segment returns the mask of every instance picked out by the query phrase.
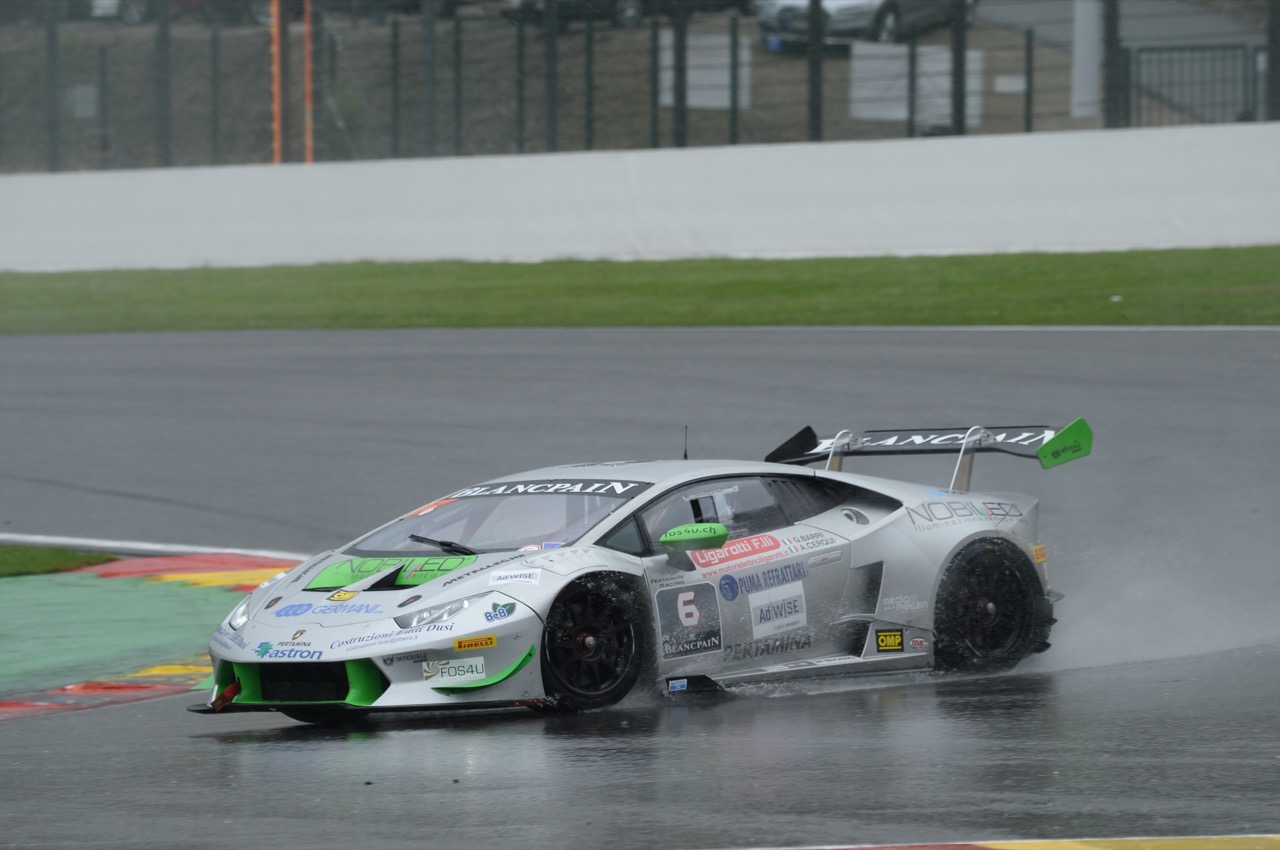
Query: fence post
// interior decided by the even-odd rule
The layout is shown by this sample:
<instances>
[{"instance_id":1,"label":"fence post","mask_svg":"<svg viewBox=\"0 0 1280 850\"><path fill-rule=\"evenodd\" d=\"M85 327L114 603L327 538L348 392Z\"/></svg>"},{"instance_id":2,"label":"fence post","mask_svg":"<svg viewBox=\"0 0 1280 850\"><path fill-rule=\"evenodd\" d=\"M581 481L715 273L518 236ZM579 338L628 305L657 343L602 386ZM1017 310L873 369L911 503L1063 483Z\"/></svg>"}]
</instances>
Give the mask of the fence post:
<instances>
[{"instance_id":1,"label":"fence post","mask_svg":"<svg viewBox=\"0 0 1280 850\"><path fill-rule=\"evenodd\" d=\"M594 93L593 89L594 65L594 19L589 15L586 20L584 68L584 87L585 109L584 148L589 151L593 149L594 143Z\"/></svg>"},{"instance_id":2,"label":"fence post","mask_svg":"<svg viewBox=\"0 0 1280 850\"><path fill-rule=\"evenodd\" d=\"M423 108L424 112L424 147L426 156L433 157L437 155L437 54L436 31L437 0L421 0L421 15L423 38L424 72Z\"/></svg>"},{"instance_id":3,"label":"fence post","mask_svg":"<svg viewBox=\"0 0 1280 850\"><path fill-rule=\"evenodd\" d=\"M656 18L650 21L651 36L650 41L650 148L658 148L660 144L660 34L658 22Z\"/></svg>"},{"instance_id":4,"label":"fence post","mask_svg":"<svg viewBox=\"0 0 1280 850\"><path fill-rule=\"evenodd\" d=\"M461 155L463 143L462 137L463 113L462 57L462 19L455 14L453 19L452 42L453 59L452 63L453 85L453 150L455 155Z\"/></svg>"},{"instance_id":5,"label":"fence post","mask_svg":"<svg viewBox=\"0 0 1280 850\"><path fill-rule=\"evenodd\" d=\"M524 153L525 122L525 15L520 15L516 21L516 136L516 153Z\"/></svg>"},{"instance_id":6,"label":"fence post","mask_svg":"<svg viewBox=\"0 0 1280 850\"><path fill-rule=\"evenodd\" d=\"M45 75L44 98L46 125L48 166L50 172L58 172L61 167L61 136L59 102L59 93L61 89L59 74L59 60L58 25L56 17L56 11L52 2L45 2L43 6L45 33Z\"/></svg>"},{"instance_id":7,"label":"fence post","mask_svg":"<svg viewBox=\"0 0 1280 850\"><path fill-rule=\"evenodd\" d=\"M545 106L544 147L546 152L555 152L558 148L558 88L557 39L559 28L558 0L546 0L544 21L545 77L544 102Z\"/></svg>"},{"instance_id":8,"label":"fence post","mask_svg":"<svg viewBox=\"0 0 1280 850\"><path fill-rule=\"evenodd\" d=\"M1034 116L1034 29L1028 29L1025 33L1024 66L1024 132L1029 133L1033 132Z\"/></svg>"},{"instance_id":9,"label":"fence post","mask_svg":"<svg viewBox=\"0 0 1280 850\"><path fill-rule=\"evenodd\" d=\"M210 27L210 156L211 164L218 164L220 160L220 53L220 24L215 20Z\"/></svg>"},{"instance_id":10,"label":"fence post","mask_svg":"<svg viewBox=\"0 0 1280 850\"><path fill-rule=\"evenodd\" d=\"M1280 3L1273 1L1269 5L1266 54L1267 60L1265 81L1266 91L1265 118L1269 121L1280 121Z\"/></svg>"},{"instance_id":11,"label":"fence post","mask_svg":"<svg viewBox=\"0 0 1280 850\"><path fill-rule=\"evenodd\" d=\"M730 113L729 144L733 145L738 143L739 112L740 108L739 97L739 15L735 12L730 19Z\"/></svg>"},{"instance_id":12,"label":"fence post","mask_svg":"<svg viewBox=\"0 0 1280 850\"><path fill-rule=\"evenodd\" d=\"M951 0L951 38L952 58L951 68L952 134L957 135L965 135L967 127L967 34L968 20L966 0Z\"/></svg>"},{"instance_id":13,"label":"fence post","mask_svg":"<svg viewBox=\"0 0 1280 850\"><path fill-rule=\"evenodd\" d=\"M400 154L401 118L400 89L401 63L400 58L400 17L393 17L390 29L390 57L391 65L390 88L391 112L391 158L398 158Z\"/></svg>"},{"instance_id":14,"label":"fence post","mask_svg":"<svg viewBox=\"0 0 1280 850\"><path fill-rule=\"evenodd\" d=\"M808 36L807 64L808 76L808 136L810 141L821 141L823 136L823 55L825 47L825 14L820 0L808 0L807 30Z\"/></svg>"},{"instance_id":15,"label":"fence post","mask_svg":"<svg viewBox=\"0 0 1280 850\"><path fill-rule=\"evenodd\" d=\"M688 142L688 115L687 100L688 78L688 56L687 43L690 14L688 6L683 3L677 3L672 13L673 33L673 143L674 147L686 147Z\"/></svg>"},{"instance_id":16,"label":"fence post","mask_svg":"<svg viewBox=\"0 0 1280 850\"><path fill-rule=\"evenodd\" d=\"M908 49L907 134L908 138L914 138L917 134L918 66L918 43L916 38L913 34L908 41Z\"/></svg>"},{"instance_id":17,"label":"fence post","mask_svg":"<svg viewBox=\"0 0 1280 850\"><path fill-rule=\"evenodd\" d=\"M98 46L98 106L99 128L98 136L99 156L99 167L105 170L109 163L110 143L109 145L108 83L107 46Z\"/></svg>"},{"instance_id":18,"label":"fence post","mask_svg":"<svg viewBox=\"0 0 1280 850\"><path fill-rule=\"evenodd\" d=\"M1103 0L1103 46L1104 128L1115 128L1128 126L1130 122L1124 102L1128 80L1127 68L1123 65L1126 57L1121 48L1120 35L1120 20L1118 0Z\"/></svg>"}]
</instances>

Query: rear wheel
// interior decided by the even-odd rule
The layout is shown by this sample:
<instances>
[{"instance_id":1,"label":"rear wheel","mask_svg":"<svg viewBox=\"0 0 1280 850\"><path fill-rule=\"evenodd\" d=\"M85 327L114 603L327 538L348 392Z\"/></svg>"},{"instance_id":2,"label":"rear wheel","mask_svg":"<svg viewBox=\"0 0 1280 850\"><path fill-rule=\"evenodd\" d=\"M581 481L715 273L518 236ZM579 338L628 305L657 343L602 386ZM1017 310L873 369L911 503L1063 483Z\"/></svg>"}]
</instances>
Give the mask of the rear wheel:
<instances>
[{"instance_id":1,"label":"rear wheel","mask_svg":"<svg viewBox=\"0 0 1280 850\"><path fill-rule=\"evenodd\" d=\"M1010 669L1028 654L1047 648L1047 639L1052 620L1039 578L1026 556L1015 546L1003 540L987 540L970 543L952 561L941 581L936 602L934 632L934 664L937 669L971 672L993 672Z\"/></svg>"},{"instance_id":2,"label":"rear wheel","mask_svg":"<svg viewBox=\"0 0 1280 850\"><path fill-rule=\"evenodd\" d=\"M642 609L637 591L624 581L606 576L593 576L572 583L561 592L550 608L544 628L541 656L542 675L549 708L561 711L578 711L602 707L618 702L631 690L639 676L646 657L646 630L640 622Z\"/></svg>"}]
</instances>

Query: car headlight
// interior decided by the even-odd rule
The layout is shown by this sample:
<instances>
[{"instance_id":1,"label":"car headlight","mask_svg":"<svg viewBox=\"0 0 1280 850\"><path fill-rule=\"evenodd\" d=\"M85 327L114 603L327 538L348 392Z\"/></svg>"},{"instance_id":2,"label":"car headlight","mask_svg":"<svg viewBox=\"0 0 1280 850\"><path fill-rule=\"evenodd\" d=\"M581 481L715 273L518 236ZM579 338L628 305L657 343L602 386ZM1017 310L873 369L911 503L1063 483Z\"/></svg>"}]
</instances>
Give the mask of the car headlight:
<instances>
[{"instance_id":1,"label":"car headlight","mask_svg":"<svg viewBox=\"0 0 1280 850\"><path fill-rule=\"evenodd\" d=\"M244 598L231 613L228 618L228 624L232 630L237 630L249 620L250 605L254 594L277 583L287 576L289 572L281 572L259 585L254 592Z\"/></svg>"},{"instance_id":2,"label":"car headlight","mask_svg":"<svg viewBox=\"0 0 1280 850\"><path fill-rule=\"evenodd\" d=\"M491 594L485 593L430 607L396 617L395 621L397 625L404 629L419 627L425 625L447 621L477 602L482 598Z\"/></svg>"},{"instance_id":3,"label":"car headlight","mask_svg":"<svg viewBox=\"0 0 1280 850\"><path fill-rule=\"evenodd\" d=\"M249 609L252 595L245 597L236 607L231 613L228 618L228 624L231 629L237 630L246 623L249 618Z\"/></svg>"}]
</instances>

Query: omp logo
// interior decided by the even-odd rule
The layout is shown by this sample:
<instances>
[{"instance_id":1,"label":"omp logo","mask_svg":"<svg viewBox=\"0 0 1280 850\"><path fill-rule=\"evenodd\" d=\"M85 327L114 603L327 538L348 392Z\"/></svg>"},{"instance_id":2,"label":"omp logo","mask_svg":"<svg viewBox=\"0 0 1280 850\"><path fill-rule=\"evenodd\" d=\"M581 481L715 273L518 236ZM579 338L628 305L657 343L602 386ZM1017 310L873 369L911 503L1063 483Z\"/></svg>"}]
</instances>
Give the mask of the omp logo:
<instances>
[{"instance_id":1,"label":"omp logo","mask_svg":"<svg viewBox=\"0 0 1280 850\"><path fill-rule=\"evenodd\" d=\"M505 619L513 614L516 606L515 603L509 603L503 604L493 603L491 611L484 614L486 621L492 622Z\"/></svg>"},{"instance_id":2,"label":"omp logo","mask_svg":"<svg viewBox=\"0 0 1280 850\"><path fill-rule=\"evenodd\" d=\"M454 642L454 651L466 651L480 649L493 648L497 646L498 638L494 635L487 635L478 637L457 639Z\"/></svg>"},{"instance_id":3,"label":"omp logo","mask_svg":"<svg viewBox=\"0 0 1280 850\"><path fill-rule=\"evenodd\" d=\"M358 595L358 591L352 591L340 590L327 597L329 601L341 602L350 600Z\"/></svg>"},{"instance_id":4,"label":"omp logo","mask_svg":"<svg viewBox=\"0 0 1280 850\"><path fill-rule=\"evenodd\" d=\"M877 651L882 653L887 652L901 652L904 650L903 637L903 632L900 628L896 630L876 630Z\"/></svg>"}]
</instances>

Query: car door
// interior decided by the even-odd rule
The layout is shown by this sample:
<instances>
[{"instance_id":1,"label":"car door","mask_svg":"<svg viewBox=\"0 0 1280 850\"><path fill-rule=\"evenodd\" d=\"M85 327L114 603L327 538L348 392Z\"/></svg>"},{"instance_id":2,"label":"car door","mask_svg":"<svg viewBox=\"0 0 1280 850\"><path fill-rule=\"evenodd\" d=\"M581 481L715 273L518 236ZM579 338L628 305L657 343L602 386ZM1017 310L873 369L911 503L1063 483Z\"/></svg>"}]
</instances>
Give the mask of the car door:
<instances>
[{"instance_id":1,"label":"car door","mask_svg":"<svg viewBox=\"0 0 1280 850\"><path fill-rule=\"evenodd\" d=\"M848 540L828 532L794 523L780 504L771 481L766 476L734 476L701 480L673 489L639 511L626 535L643 559L658 632L658 661L665 675L706 673L718 669L746 669L828 652L828 625L843 594L848 578ZM656 542L670 529L693 522L721 522L730 532L723 547L670 555Z\"/></svg>"}]
</instances>

